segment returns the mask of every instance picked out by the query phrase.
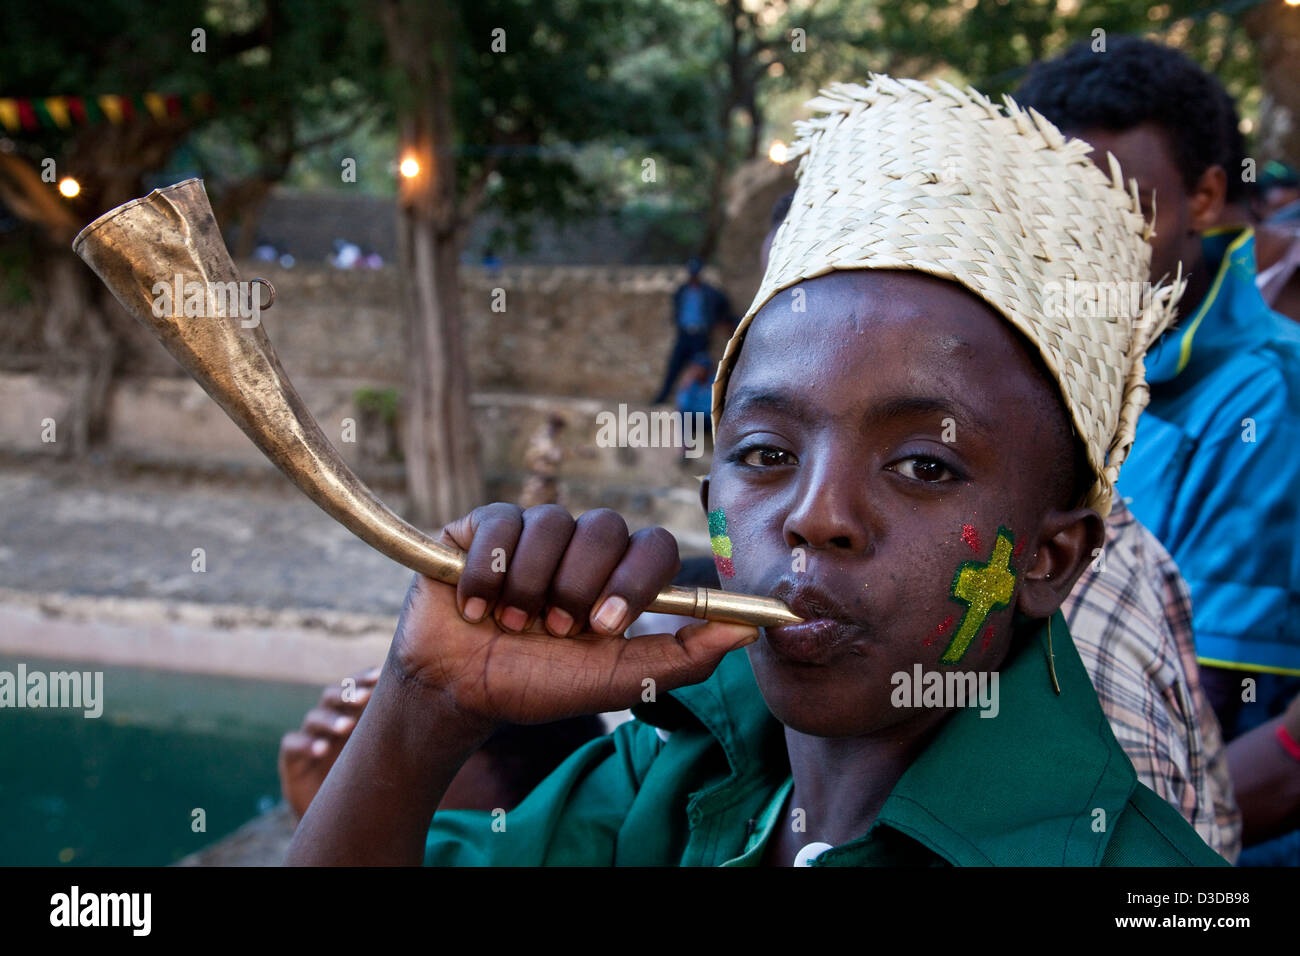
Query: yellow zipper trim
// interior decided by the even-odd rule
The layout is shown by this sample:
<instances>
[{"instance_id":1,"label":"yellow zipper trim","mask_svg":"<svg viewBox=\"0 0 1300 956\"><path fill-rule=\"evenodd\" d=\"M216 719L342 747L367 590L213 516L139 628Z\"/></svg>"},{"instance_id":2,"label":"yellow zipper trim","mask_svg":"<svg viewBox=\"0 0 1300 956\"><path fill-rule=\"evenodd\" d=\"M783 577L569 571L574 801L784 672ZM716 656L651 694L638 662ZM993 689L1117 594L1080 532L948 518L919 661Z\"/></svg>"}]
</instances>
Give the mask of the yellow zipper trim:
<instances>
[{"instance_id":1,"label":"yellow zipper trim","mask_svg":"<svg viewBox=\"0 0 1300 956\"><path fill-rule=\"evenodd\" d=\"M1201 665L1223 669L1241 671L1252 671L1285 676L1300 676L1300 669L1250 664L1206 658L1197 656L1197 661Z\"/></svg>"},{"instance_id":2,"label":"yellow zipper trim","mask_svg":"<svg viewBox=\"0 0 1300 956\"><path fill-rule=\"evenodd\" d=\"M1217 298L1224 278L1229 269L1231 256L1255 236L1253 227L1246 227L1238 238L1229 245L1223 256L1220 267L1209 292L1201 303L1196 315L1189 324L1180 342L1180 350L1179 361L1174 374L1180 374L1189 363L1193 337L1203 319ZM1213 235L1231 231L1234 227L1220 227L1205 231L1204 235Z\"/></svg>"}]
</instances>

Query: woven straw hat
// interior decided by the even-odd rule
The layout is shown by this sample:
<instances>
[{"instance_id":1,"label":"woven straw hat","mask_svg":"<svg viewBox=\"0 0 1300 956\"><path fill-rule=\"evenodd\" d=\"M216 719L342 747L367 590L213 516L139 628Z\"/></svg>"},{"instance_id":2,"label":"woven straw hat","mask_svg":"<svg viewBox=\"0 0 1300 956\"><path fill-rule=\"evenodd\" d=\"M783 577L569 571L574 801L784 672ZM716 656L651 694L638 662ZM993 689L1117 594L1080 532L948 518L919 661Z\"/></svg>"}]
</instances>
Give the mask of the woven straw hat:
<instances>
[{"instance_id":1,"label":"woven straw hat","mask_svg":"<svg viewBox=\"0 0 1300 956\"><path fill-rule=\"evenodd\" d=\"M1004 97L1005 109L973 90L873 75L868 86L836 83L807 104L824 115L799 123L791 157L800 157L797 188L789 214L775 235L761 287L727 346L714 382L712 415L715 434L722 414L727 382L752 319L771 298L799 282L837 270L870 269L915 270L957 282L989 304L1032 342L1056 380L1096 478L1084 504L1108 515L1116 477L1131 446L1138 417L1149 400L1142 354L1173 319L1183 280L1152 289L1148 281L1151 227L1141 214L1136 182L1126 191L1117 160L1108 154L1109 178L1089 159L1090 146L1077 139L1068 140L1042 116Z\"/></svg>"}]
</instances>

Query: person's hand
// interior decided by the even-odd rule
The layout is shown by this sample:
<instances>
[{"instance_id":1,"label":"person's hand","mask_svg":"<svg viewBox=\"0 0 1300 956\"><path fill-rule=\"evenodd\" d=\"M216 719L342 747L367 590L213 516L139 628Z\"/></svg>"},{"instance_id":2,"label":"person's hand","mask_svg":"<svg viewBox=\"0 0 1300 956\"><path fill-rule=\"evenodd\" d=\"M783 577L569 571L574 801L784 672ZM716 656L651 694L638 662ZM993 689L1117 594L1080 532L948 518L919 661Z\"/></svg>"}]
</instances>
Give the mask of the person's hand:
<instances>
[{"instance_id":1,"label":"person's hand","mask_svg":"<svg viewBox=\"0 0 1300 956\"><path fill-rule=\"evenodd\" d=\"M443 529L440 539L467 552L466 567L455 588L417 574L412 582L395 636L388 663L398 677L434 692L462 720L486 733L503 723L537 724L583 714L625 709L639 702L647 688L657 693L705 680L725 654L758 639L756 627L704 622L676 633L623 638L623 631L670 581L680 566L675 539L661 527L629 534L623 518L609 510L588 511L576 520L558 505L544 505L524 511L509 504L492 504L476 510Z\"/></svg>"},{"instance_id":2,"label":"person's hand","mask_svg":"<svg viewBox=\"0 0 1300 956\"><path fill-rule=\"evenodd\" d=\"M281 741L278 759L278 769L283 797L298 819L303 816L354 729L378 679L381 668L375 667L325 688L317 706L307 713L300 728L285 734Z\"/></svg>"}]
</instances>

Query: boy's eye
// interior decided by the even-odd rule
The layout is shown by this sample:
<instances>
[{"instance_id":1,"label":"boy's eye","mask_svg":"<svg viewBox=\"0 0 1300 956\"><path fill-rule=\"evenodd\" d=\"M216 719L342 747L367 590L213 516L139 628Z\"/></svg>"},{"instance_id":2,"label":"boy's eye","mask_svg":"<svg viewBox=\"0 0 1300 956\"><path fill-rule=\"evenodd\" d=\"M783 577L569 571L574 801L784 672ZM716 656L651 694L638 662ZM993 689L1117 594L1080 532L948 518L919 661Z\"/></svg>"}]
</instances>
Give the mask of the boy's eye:
<instances>
[{"instance_id":1,"label":"boy's eye","mask_svg":"<svg viewBox=\"0 0 1300 956\"><path fill-rule=\"evenodd\" d=\"M924 456L914 456L901 460L891 468L906 478L927 482L938 482L952 480L956 480L957 476L942 462L935 458Z\"/></svg>"},{"instance_id":2,"label":"boy's eye","mask_svg":"<svg viewBox=\"0 0 1300 956\"><path fill-rule=\"evenodd\" d=\"M749 449L743 452L740 457L741 463L752 466L765 467L771 467L798 463L792 454L773 447L763 446Z\"/></svg>"}]
</instances>

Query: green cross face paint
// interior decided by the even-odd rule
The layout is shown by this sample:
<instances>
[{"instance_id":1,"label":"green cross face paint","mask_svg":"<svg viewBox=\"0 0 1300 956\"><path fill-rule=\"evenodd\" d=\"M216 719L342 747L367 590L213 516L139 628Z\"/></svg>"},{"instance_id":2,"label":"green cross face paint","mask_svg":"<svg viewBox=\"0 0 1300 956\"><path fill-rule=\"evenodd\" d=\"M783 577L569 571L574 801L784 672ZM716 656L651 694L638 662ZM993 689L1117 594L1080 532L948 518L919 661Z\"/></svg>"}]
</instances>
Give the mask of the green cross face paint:
<instances>
[{"instance_id":1,"label":"green cross face paint","mask_svg":"<svg viewBox=\"0 0 1300 956\"><path fill-rule=\"evenodd\" d=\"M968 606L959 625L941 659L943 664L955 664L960 661L992 611L1005 607L1009 604L1014 590L1016 573L1011 564L1014 542L1012 532L1000 526L989 562L969 561L961 563L954 576L951 591L951 598Z\"/></svg>"}]
</instances>

